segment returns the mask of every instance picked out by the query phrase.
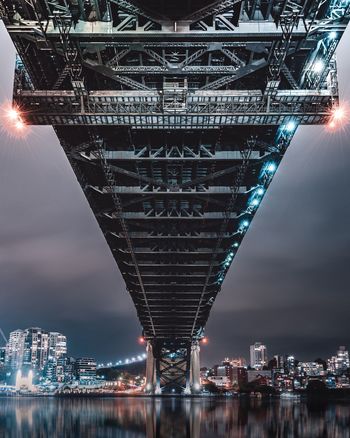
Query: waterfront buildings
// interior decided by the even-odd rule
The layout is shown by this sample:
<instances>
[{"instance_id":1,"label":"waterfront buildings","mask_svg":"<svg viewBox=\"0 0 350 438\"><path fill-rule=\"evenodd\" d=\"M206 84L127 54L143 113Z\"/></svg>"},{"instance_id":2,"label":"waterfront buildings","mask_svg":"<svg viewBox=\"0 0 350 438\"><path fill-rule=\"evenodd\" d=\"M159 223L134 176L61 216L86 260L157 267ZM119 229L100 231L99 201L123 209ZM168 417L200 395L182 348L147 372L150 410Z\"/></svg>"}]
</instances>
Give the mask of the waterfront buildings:
<instances>
[{"instance_id":1,"label":"waterfront buildings","mask_svg":"<svg viewBox=\"0 0 350 438\"><path fill-rule=\"evenodd\" d=\"M209 378L208 376L208 381L212 382L213 383L219 388L230 388L231 384L229 377L225 376L210 376Z\"/></svg>"},{"instance_id":2,"label":"waterfront buildings","mask_svg":"<svg viewBox=\"0 0 350 438\"><path fill-rule=\"evenodd\" d=\"M26 374L31 370L34 374L36 379L45 379L52 382L57 382L64 381L66 370L62 364L67 352L67 339L65 335L57 332L49 332L37 327L31 327L23 330L19 329L12 331L9 336L9 339L2 353L4 366L12 380L16 374L18 370Z\"/></svg>"},{"instance_id":3,"label":"waterfront buildings","mask_svg":"<svg viewBox=\"0 0 350 438\"><path fill-rule=\"evenodd\" d=\"M65 336L56 332L48 332L38 327L32 327L24 330L18 329L10 333L9 340L5 349L5 365L12 370L24 369L31 370L42 371L51 360L56 363L58 359L66 354L67 350L67 341Z\"/></svg>"},{"instance_id":4,"label":"waterfront buildings","mask_svg":"<svg viewBox=\"0 0 350 438\"><path fill-rule=\"evenodd\" d=\"M326 373L322 364L315 362L299 362L298 365L298 374L301 376L310 376L308 377L317 376L322 376L326 374Z\"/></svg>"},{"instance_id":5,"label":"waterfront buildings","mask_svg":"<svg viewBox=\"0 0 350 438\"><path fill-rule=\"evenodd\" d=\"M337 352L336 356L332 356L327 362L327 368L329 372L339 375L345 372L350 366L349 355L348 351L345 346L340 346Z\"/></svg>"},{"instance_id":6,"label":"waterfront buildings","mask_svg":"<svg viewBox=\"0 0 350 438\"><path fill-rule=\"evenodd\" d=\"M250 346L250 366L255 369L259 370L263 369L264 366L267 366L267 350L265 345L260 342L255 342L254 344Z\"/></svg>"},{"instance_id":7,"label":"waterfront buildings","mask_svg":"<svg viewBox=\"0 0 350 438\"><path fill-rule=\"evenodd\" d=\"M84 384L89 384L90 382L94 382L96 379L96 362L94 359L90 358L77 358L75 364L76 376L79 383Z\"/></svg>"}]
</instances>

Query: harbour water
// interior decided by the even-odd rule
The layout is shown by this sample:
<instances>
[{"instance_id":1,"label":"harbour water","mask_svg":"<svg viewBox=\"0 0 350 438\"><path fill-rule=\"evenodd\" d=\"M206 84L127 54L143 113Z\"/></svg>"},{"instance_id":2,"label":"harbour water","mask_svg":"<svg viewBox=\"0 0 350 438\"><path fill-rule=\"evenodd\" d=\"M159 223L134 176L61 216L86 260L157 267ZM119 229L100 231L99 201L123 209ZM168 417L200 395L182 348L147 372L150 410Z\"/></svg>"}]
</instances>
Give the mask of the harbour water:
<instances>
[{"instance_id":1,"label":"harbour water","mask_svg":"<svg viewBox=\"0 0 350 438\"><path fill-rule=\"evenodd\" d=\"M176 438L180 437L193 438L265 438L278 437L337 438L350 437L350 404L345 403L283 400L221 399L197 398L75 398L55 398L51 397L39 398L0 398L0 438L68 438L72 437L93 438Z\"/></svg>"}]
</instances>

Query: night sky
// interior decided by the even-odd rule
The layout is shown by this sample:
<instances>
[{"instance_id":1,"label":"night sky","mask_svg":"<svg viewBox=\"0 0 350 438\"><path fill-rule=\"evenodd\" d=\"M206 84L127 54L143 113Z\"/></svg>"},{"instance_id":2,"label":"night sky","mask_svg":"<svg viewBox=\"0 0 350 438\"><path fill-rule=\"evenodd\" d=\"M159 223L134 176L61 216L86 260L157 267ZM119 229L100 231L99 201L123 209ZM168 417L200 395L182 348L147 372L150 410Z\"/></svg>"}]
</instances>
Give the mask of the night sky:
<instances>
[{"instance_id":1,"label":"night sky","mask_svg":"<svg viewBox=\"0 0 350 438\"><path fill-rule=\"evenodd\" d=\"M248 356L250 343L261 340L267 344L269 355L292 353L302 360L333 355L339 344L350 346L350 156L349 127L337 133L330 133L320 126L299 128L271 185L227 276L221 293L216 300L206 330L210 343L202 349L203 364L219 362L223 357ZM51 127L34 127L26 140L11 139L2 133L0 140L0 326L7 335L11 330L36 325L48 330L60 331L68 336L70 355L91 355L102 361L120 359L143 351L136 341L141 331L132 302L125 289L124 283L103 236ZM11 99L14 58L14 49L0 22L0 102ZM342 100L350 100L350 61L349 56L350 30L338 48L338 65Z\"/></svg>"}]
</instances>

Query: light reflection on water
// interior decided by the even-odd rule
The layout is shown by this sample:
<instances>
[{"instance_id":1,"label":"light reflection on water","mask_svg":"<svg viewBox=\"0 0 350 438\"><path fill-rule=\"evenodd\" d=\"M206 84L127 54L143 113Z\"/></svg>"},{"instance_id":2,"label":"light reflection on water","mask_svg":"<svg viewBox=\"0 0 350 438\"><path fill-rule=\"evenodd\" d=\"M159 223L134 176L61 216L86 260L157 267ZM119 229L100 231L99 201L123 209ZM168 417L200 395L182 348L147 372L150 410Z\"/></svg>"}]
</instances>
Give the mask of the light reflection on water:
<instances>
[{"instance_id":1,"label":"light reflection on water","mask_svg":"<svg viewBox=\"0 0 350 438\"><path fill-rule=\"evenodd\" d=\"M99 438L117 437L122 438L173 438L177 437L196 438L233 438L308 437L337 438L350 437L350 404L324 403L296 403L292 401L274 401L223 399L138 398L88 399L67 398L63 399L45 398L0 398L0 438L64 438L68 437Z\"/></svg>"}]
</instances>

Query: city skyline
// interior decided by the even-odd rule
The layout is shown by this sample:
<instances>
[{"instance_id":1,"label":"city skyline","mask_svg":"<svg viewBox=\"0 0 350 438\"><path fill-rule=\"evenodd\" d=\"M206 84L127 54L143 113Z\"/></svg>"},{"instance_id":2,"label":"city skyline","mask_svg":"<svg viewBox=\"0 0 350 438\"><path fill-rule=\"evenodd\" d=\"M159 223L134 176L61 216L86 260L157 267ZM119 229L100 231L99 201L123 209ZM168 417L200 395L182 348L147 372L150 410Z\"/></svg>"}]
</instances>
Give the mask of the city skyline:
<instances>
[{"instance_id":1,"label":"city skyline","mask_svg":"<svg viewBox=\"0 0 350 438\"><path fill-rule=\"evenodd\" d=\"M302 359L311 350L328 357L335 345L350 343L347 309L350 303L346 294L349 235L347 227L350 217L350 202L343 192L350 182L346 164L350 159L350 152L346 145L346 132L330 134L323 127L299 128L231 269L209 319L206 332L209 338L209 345L201 349L203 365L231 348L238 357L257 337L265 339L273 351L293 351ZM2 248L0 263L2 300L0 319L3 329L8 332L20 319L28 327L35 321L42 327L52 320L57 328L72 339L72 350L77 356L84 352L108 359L116 351L125 351L125 356L136 351L141 328L123 282L88 206L51 129L35 127L26 140L16 140L3 137L0 171L2 184L0 190L4 212L0 221ZM11 98L13 59L13 50L8 37L1 26L0 47L7 55L4 65L4 77L0 91L1 102ZM350 90L345 78L350 68L344 55L339 62L341 97L349 101ZM100 345L99 338L110 335L116 344ZM348 30L338 52L343 51L349 38Z\"/></svg>"},{"instance_id":2,"label":"city skyline","mask_svg":"<svg viewBox=\"0 0 350 438\"><path fill-rule=\"evenodd\" d=\"M0 363L13 369L27 368L38 369L43 369L45 364L51 360L56 360L63 357L71 358L73 356L69 350L69 343L65 335L56 331L46 330L36 326L24 329L18 328L10 331L7 340L2 347L0 344ZM328 363L329 369L337 369L339 361L349 363L349 354L346 346L339 345L335 355L328 357L324 357L320 355L299 358L292 352L270 351L270 347L260 341L256 341L251 345L246 346L246 352L240 357L233 355L226 351L224 357L218 358L208 366L212 366L229 361L233 367L246 367L258 370L265 369L271 360L282 361L291 358L299 362L312 361L321 359ZM144 361L147 357L140 344L139 350L134 352L130 357L120 359L121 355L116 354L113 358L109 358L103 362L100 358L96 356L97 367L109 367L125 365ZM32 335L33 331L40 335L35 340L35 355L28 362L28 351L33 348ZM42 359L42 355L43 343L46 350ZM28 335L31 335L31 342L28 342ZM15 349L15 355L10 351ZM44 342L40 339L45 336ZM207 367L208 363L202 366ZM23 345L19 349L18 345ZM5 340L6 334L3 335ZM26 354L24 350L28 350ZM83 354L81 356L87 356Z\"/></svg>"}]
</instances>

